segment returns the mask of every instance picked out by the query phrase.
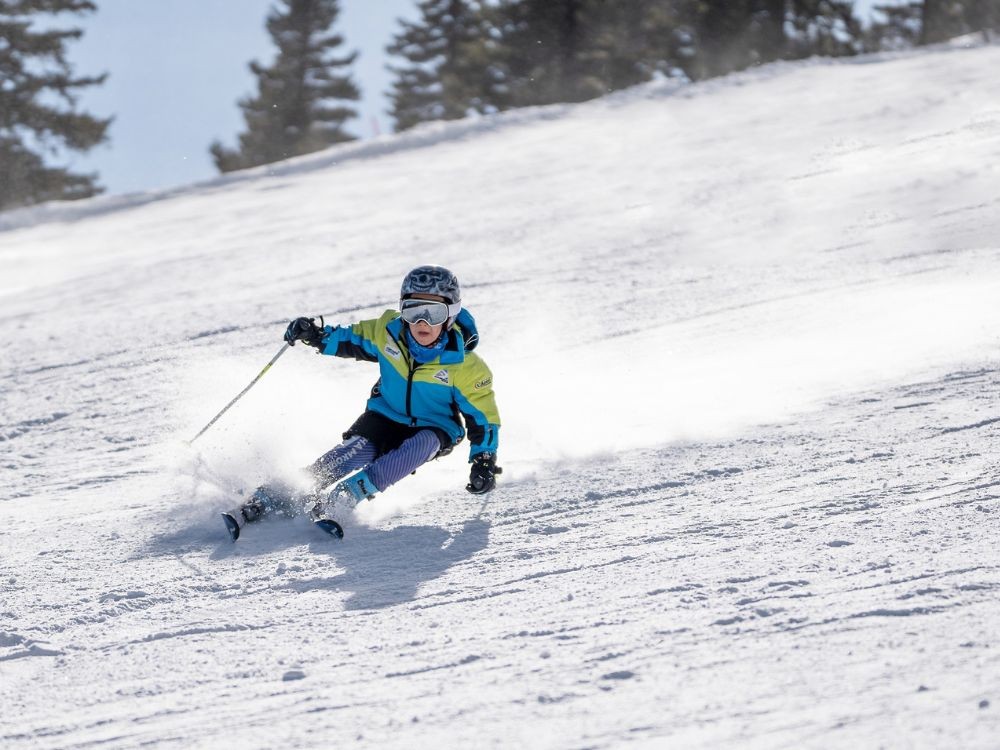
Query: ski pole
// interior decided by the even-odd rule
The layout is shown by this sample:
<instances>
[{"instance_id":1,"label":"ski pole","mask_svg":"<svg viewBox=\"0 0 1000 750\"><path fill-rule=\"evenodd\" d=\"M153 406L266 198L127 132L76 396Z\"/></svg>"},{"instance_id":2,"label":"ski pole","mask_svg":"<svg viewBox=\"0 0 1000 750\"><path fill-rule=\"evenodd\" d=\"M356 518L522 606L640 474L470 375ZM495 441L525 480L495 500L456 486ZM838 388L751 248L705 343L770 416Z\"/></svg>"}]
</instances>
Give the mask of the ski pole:
<instances>
[{"instance_id":1,"label":"ski pole","mask_svg":"<svg viewBox=\"0 0 1000 750\"><path fill-rule=\"evenodd\" d=\"M190 446L203 434L228 410L254 386L266 373L271 367L290 347L290 343L285 343L282 347L249 384L234 398L206 425L190 440L186 442Z\"/></svg>"}]
</instances>

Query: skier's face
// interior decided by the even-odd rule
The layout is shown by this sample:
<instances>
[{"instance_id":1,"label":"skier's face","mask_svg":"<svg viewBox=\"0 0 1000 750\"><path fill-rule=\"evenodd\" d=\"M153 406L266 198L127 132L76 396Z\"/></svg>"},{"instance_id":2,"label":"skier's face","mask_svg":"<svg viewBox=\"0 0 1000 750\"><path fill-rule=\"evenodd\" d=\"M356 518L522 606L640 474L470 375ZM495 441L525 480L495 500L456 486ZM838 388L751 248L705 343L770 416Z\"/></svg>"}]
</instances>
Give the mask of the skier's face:
<instances>
[{"instance_id":1,"label":"skier's face","mask_svg":"<svg viewBox=\"0 0 1000 750\"><path fill-rule=\"evenodd\" d=\"M407 323L410 333L417 342L423 346L431 346L440 336L445 324L431 325L422 319L414 323ZM444 298L433 295L425 294L414 294L413 298L444 302Z\"/></svg>"},{"instance_id":2,"label":"skier's face","mask_svg":"<svg viewBox=\"0 0 1000 750\"><path fill-rule=\"evenodd\" d=\"M443 325L431 326L425 321L419 321L414 324L408 324L411 334L418 343L424 346L430 346L438 339L443 329Z\"/></svg>"}]
</instances>

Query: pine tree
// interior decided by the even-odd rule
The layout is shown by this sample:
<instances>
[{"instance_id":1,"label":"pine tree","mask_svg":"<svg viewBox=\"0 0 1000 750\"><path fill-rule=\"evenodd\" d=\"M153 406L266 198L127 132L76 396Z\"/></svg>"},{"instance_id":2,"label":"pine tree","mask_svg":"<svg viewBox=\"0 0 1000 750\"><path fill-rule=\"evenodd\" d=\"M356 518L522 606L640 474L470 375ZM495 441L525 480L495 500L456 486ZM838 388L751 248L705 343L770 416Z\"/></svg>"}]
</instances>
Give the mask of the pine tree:
<instances>
[{"instance_id":1,"label":"pine tree","mask_svg":"<svg viewBox=\"0 0 1000 750\"><path fill-rule=\"evenodd\" d=\"M935 44L960 35L975 32L982 32L988 41L992 32L1000 31L1000 0L923 0L920 17L920 44Z\"/></svg>"},{"instance_id":2,"label":"pine tree","mask_svg":"<svg viewBox=\"0 0 1000 750\"><path fill-rule=\"evenodd\" d=\"M487 49L490 42L479 5L465 0L424 0L417 4L421 14L420 20L415 23L400 20L402 28L387 48L389 54L405 59L408 65L389 67L396 77L391 94L392 104L391 114L398 132L425 121L458 119L473 111L483 112L490 111L491 66Z\"/></svg>"},{"instance_id":3,"label":"pine tree","mask_svg":"<svg viewBox=\"0 0 1000 750\"><path fill-rule=\"evenodd\" d=\"M868 30L865 47L867 51L898 50L911 48L917 44L921 35L921 20L923 4L920 0L915 0L899 5L876 5L872 7L876 15Z\"/></svg>"},{"instance_id":4,"label":"pine tree","mask_svg":"<svg viewBox=\"0 0 1000 750\"><path fill-rule=\"evenodd\" d=\"M961 0L924 0L921 22L921 31L920 44L925 45L941 42L966 32L966 28L963 22L964 4Z\"/></svg>"},{"instance_id":5,"label":"pine tree","mask_svg":"<svg viewBox=\"0 0 1000 750\"><path fill-rule=\"evenodd\" d=\"M855 54L863 49L864 29L853 13L853 2L848 0L704 0L694 3L695 59L689 75L696 79L714 76L781 59L797 59L815 55L833 56Z\"/></svg>"},{"instance_id":6,"label":"pine tree","mask_svg":"<svg viewBox=\"0 0 1000 750\"><path fill-rule=\"evenodd\" d=\"M542 0L494 0L486 1L426 0L420 4L423 16L420 24L406 24L390 50L409 59L412 66L398 72L394 109L400 128L427 119L458 117L470 110L488 111L540 104L581 101L650 79L654 74L681 75L697 80L776 60L809 56L854 54L864 49L865 37L850 0ZM446 59L456 72L451 79L441 73Z\"/></svg>"},{"instance_id":7,"label":"pine tree","mask_svg":"<svg viewBox=\"0 0 1000 750\"><path fill-rule=\"evenodd\" d=\"M281 0L267 18L267 28L279 51L275 61L269 68L252 61L249 68L258 78L258 96L240 100L247 130L239 136L239 149L233 152L216 142L210 148L217 168L225 172L257 166L316 151L334 144L355 139L344 128L344 123L357 115L345 102L359 100L360 91L345 71L357 57L357 52L338 57L331 54L344 43L343 37L330 31L339 14L339 0Z\"/></svg>"},{"instance_id":8,"label":"pine tree","mask_svg":"<svg viewBox=\"0 0 1000 750\"><path fill-rule=\"evenodd\" d=\"M491 112L519 106L565 101L579 101L648 80L656 71L675 75L683 57L684 35L678 32L678 6L688 0L630 0L621 3L602 0L500 0L493 2L466 0L425 0L419 4L421 19L416 23L402 23L403 29L388 50L411 63L406 67L394 67L393 113L399 130L425 120L458 118L470 112Z\"/></svg>"},{"instance_id":9,"label":"pine tree","mask_svg":"<svg viewBox=\"0 0 1000 750\"><path fill-rule=\"evenodd\" d=\"M499 60L506 100L501 103L501 108L564 102L582 101L606 93L607 87L588 59L587 53L594 48L597 31L593 21L595 8L603 0L506 0L494 11L500 40Z\"/></svg>"},{"instance_id":10,"label":"pine tree","mask_svg":"<svg viewBox=\"0 0 1000 750\"><path fill-rule=\"evenodd\" d=\"M995 33L1000 32L1000 0L969 0L967 12L967 21L972 31L983 31L986 41L990 41Z\"/></svg>"},{"instance_id":11,"label":"pine tree","mask_svg":"<svg viewBox=\"0 0 1000 750\"><path fill-rule=\"evenodd\" d=\"M72 174L68 169L46 165L44 156L56 156L67 150L84 152L105 140L110 119L99 119L78 111L76 91L102 83L107 76L75 77L66 58L65 43L83 36L79 29L52 29L52 16L63 13L81 13L95 11L95 5L87 0L0 0L0 210L50 200L67 200L89 197L103 191L96 183L97 175ZM38 30L33 22L42 14L46 16L43 30Z\"/></svg>"},{"instance_id":12,"label":"pine tree","mask_svg":"<svg viewBox=\"0 0 1000 750\"><path fill-rule=\"evenodd\" d=\"M794 32L789 36L786 59L798 59L813 56L840 56L856 54L863 50L865 34L862 24L854 14L853 0L792 0L785 26L791 26Z\"/></svg>"},{"instance_id":13,"label":"pine tree","mask_svg":"<svg viewBox=\"0 0 1000 750\"><path fill-rule=\"evenodd\" d=\"M691 77L697 80L721 75L748 67L755 62L752 37L753 0L705 0L695 4L693 24L696 37L696 56L691 71Z\"/></svg>"},{"instance_id":14,"label":"pine tree","mask_svg":"<svg viewBox=\"0 0 1000 750\"><path fill-rule=\"evenodd\" d=\"M965 4L965 22L970 32L983 32L987 41L991 39L990 33L1000 30L1000 0L968 0Z\"/></svg>"},{"instance_id":15,"label":"pine tree","mask_svg":"<svg viewBox=\"0 0 1000 750\"><path fill-rule=\"evenodd\" d=\"M582 56L588 75L601 81L606 90L614 91L647 81L655 74L675 75L686 66L689 56L684 44L688 38L684 25L685 18L681 3L661 0L631 0L627 2L606 2L593 4L588 15L595 30Z\"/></svg>"}]
</instances>

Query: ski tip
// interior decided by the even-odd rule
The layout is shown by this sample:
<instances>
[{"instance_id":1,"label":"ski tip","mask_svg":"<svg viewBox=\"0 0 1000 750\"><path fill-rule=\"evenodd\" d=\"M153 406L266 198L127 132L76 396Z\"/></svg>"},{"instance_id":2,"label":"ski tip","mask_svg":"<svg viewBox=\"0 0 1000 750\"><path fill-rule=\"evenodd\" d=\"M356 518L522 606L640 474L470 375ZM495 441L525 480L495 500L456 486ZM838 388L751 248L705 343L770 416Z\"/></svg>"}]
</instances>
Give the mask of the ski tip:
<instances>
[{"instance_id":1,"label":"ski tip","mask_svg":"<svg viewBox=\"0 0 1000 750\"><path fill-rule=\"evenodd\" d=\"M323 530L325 532L340 539L343 539L344 533L342 526L332 519L321 519L314 522L316 526Z\"/></svg>"},{"instance_id":2,"label":"ski tip","mask_svg":"<svg viewBox=\"0 0 1000 750\"><path fill-rule=\"evenodd\" d=\"M240 528L236 519L229 513L221 513L222 517L232 542L236 542L240 534Z\"/></svg>"}]
</instances>

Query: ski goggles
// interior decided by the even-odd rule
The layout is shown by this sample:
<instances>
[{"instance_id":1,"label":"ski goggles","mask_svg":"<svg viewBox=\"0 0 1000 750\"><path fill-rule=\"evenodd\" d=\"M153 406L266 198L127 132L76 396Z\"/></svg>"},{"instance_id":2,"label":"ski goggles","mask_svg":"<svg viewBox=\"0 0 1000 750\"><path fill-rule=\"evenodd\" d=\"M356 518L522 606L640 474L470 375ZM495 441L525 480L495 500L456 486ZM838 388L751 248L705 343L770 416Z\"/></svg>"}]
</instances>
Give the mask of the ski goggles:
<instances>
[{"instance_id":1,"label":"ski goggles","mask_svg":"<svg viewBox=\"0 0 1000 750\"><path fill-rule=\"evenodd\" d=\"M461 309L461 304L449 305L443 302L418 299L406 299L400 301L400 312L403 320L412 324L423 321L432 326L442 325L451 317L457 316Z\"/></svg>"}]
</instances>

